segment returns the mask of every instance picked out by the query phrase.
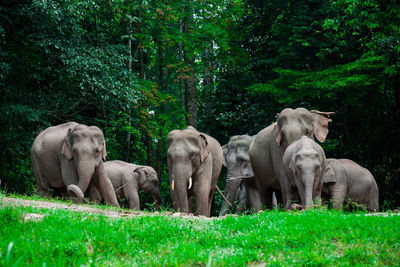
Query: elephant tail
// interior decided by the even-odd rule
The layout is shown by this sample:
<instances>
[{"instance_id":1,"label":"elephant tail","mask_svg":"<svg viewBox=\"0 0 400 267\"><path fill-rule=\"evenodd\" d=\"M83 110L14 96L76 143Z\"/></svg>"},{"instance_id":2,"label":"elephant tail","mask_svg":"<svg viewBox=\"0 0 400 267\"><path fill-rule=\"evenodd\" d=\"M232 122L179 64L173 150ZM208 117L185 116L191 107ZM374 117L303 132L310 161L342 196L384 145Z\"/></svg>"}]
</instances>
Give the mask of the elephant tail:
<instances>
[{"instance_id":1,"label":"elephant tail","mask_svg":"<svg viewBox=\"0 0 400 267\"><path fill-rule=\"evenodd\" d=\"M368 211L376 212L379 211L379 190L375 180L374 178L371 184L369 193L368 206Z\"/></svg>"}]
</instances>

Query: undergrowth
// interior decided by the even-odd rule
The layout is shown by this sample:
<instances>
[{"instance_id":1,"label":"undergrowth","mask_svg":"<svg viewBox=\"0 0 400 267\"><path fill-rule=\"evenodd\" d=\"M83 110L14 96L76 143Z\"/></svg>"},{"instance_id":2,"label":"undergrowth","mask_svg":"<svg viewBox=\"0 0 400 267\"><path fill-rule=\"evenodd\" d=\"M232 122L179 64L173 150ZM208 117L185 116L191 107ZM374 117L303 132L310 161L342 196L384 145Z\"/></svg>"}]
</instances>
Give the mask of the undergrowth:
<instances>
[{"instance_id":1,"label":"undergrowth","mask_svg":"<svg viewBox=\"0 0 400 267\"><path fill-rule=\"evenodd\" d=\"M237 266L262 264L273 265L397 265L400 258L400 216L369 216L365 213L346 213L327 210L309 210L302 212L265 211L257 214L209 219L201 218L184 218L168 216L162 212L158 215L146 213L142 216L113 218L100 214L81 213L67 210L47 209L31 207L12 207L0 204L0 266L24 266L28 264L36 266L95 265L103 266L142 265L205 265L214 266L222 265ZM40 218L27 220L27 214L39 214Z\"/></svg>"}]
</instances>

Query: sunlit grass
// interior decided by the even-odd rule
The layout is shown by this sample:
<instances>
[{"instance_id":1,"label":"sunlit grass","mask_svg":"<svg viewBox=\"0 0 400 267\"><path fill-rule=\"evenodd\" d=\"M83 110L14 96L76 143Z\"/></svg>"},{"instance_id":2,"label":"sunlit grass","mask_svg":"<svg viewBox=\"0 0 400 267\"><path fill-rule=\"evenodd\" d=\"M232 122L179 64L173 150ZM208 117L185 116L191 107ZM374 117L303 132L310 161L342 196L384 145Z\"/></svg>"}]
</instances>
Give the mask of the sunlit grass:
<instances>
[{"instance_id":1,"label":"sunlit grass","mask_svg":"<svg viewBox=\"0 0 400 267\"><path fill-rule=\"evenodd\" d=\"M0 205L0 265L7 266L43 265L54 266L93 264L102 266L115 265L218 265L241 266L249 264L284 265L397 265L400 259L400 216L367 216L363 213L354 214L322 210L313 210L302 212L289 212L267 211L252 215L237 216L227 216L221 219L183 218L147 213L142 216L133 217L111 218L101 214L91 214L62 210L42 209L31 207L10 207ZM24 221L27 213L44 214L42 219Z\"/></svg>"}]
</instances>

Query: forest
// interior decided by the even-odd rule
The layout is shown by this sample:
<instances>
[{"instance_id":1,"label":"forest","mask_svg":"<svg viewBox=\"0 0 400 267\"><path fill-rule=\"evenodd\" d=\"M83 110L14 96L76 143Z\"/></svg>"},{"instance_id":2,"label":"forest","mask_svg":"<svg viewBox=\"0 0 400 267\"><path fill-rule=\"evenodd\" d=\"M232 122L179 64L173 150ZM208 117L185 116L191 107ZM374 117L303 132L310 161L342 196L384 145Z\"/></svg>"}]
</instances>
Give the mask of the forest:
<instances>
[{"instance_id":1,"label":"forest","mask_svg":"<svg viewBox=\"0 0 400 267\"><path fill-rule=\"evenodd\" d=\"M221 145L226 144L231 136L241 134L254 135L275 121L275 114L287 107L295 108L300 107L335 113L329 126L329 135L322 145L327 157L351 159L370 170L378 184L381 209L394 209L400 206L400 6L397 0L197 0L193 1L65 0L10 0L0 2L0 169L1 189L9 193L34 194L36 187L33 175L30 151L35 137L49 126L71 121L99 126L106 138L108 160L116 159L152 166L158 172L163 207L171 207L166 148L166 136L170 131L191 125L217 139ZM221 197L215 196L214 210L220 209ZM223 189L224 181L222 173L218 183Z\"/></svg>"}]
</instances>

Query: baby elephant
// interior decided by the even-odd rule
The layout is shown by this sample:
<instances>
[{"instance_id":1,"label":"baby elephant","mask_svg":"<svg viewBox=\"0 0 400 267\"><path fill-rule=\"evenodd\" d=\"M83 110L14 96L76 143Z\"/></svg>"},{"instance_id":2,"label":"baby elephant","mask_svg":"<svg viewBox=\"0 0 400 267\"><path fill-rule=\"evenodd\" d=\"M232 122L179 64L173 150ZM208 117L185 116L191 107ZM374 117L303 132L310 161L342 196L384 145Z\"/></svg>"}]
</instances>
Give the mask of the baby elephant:
<instances>
[{"instance_id":1,"label":"baby elephant","mask_svg":"<svg viewBox=\"0 0 400 267\"><path fill-rule=\"evenodd\" d=\"M291 209L292 201L297 198L298 193L302 202L302 206L304 209L313 207L314 201L319 202L321 201L322 182L322 176L326 161L325 153L320 145L310 138L306 136L302 136L300 139L292 143L286 150L283 157L283 163L285 174L286 172L288 186L287 186L289 193L282 192L284 199L286 194L286 209Z\"/></svg>"},{"instance_id":2,"label":"baby elephant","mask_svg":"<svg viewBox=\"0 0 400 267\"><path fill-rule=\"evenodd\" d=\"M379 207L379 190L373 175L366 169L362 167L353 161L346 159L335 159L331 158L327 160L327 165L323 174L323 192L329 195L329 199L332 200L333 208L338 210L342 208L343 203L351 200L367 206L368 211L378 211Z\"/></svg>"},{"instance_id":3,"label":"baby elephant","mask_svg":"<svg viewBox=\"0 0 400 267\"><path fill-rule=\"evenodd\" d=\"M127 200L129 209L140 209L140 204L138 191L143 190L153 196L154 206L155 209L159 209L159 204L161 203L161 199L159 189L159 182L157 176L157 174L153 168L149 166L142 166L129 163L122 161L117 160L113 161L108 161L104 163L106 172L112 184L118 198L120 199L124 198ZM90 197L91 201L101 202L102 200L101 196L95 188L91 186Z\"/></svg>"}]
</instances>

